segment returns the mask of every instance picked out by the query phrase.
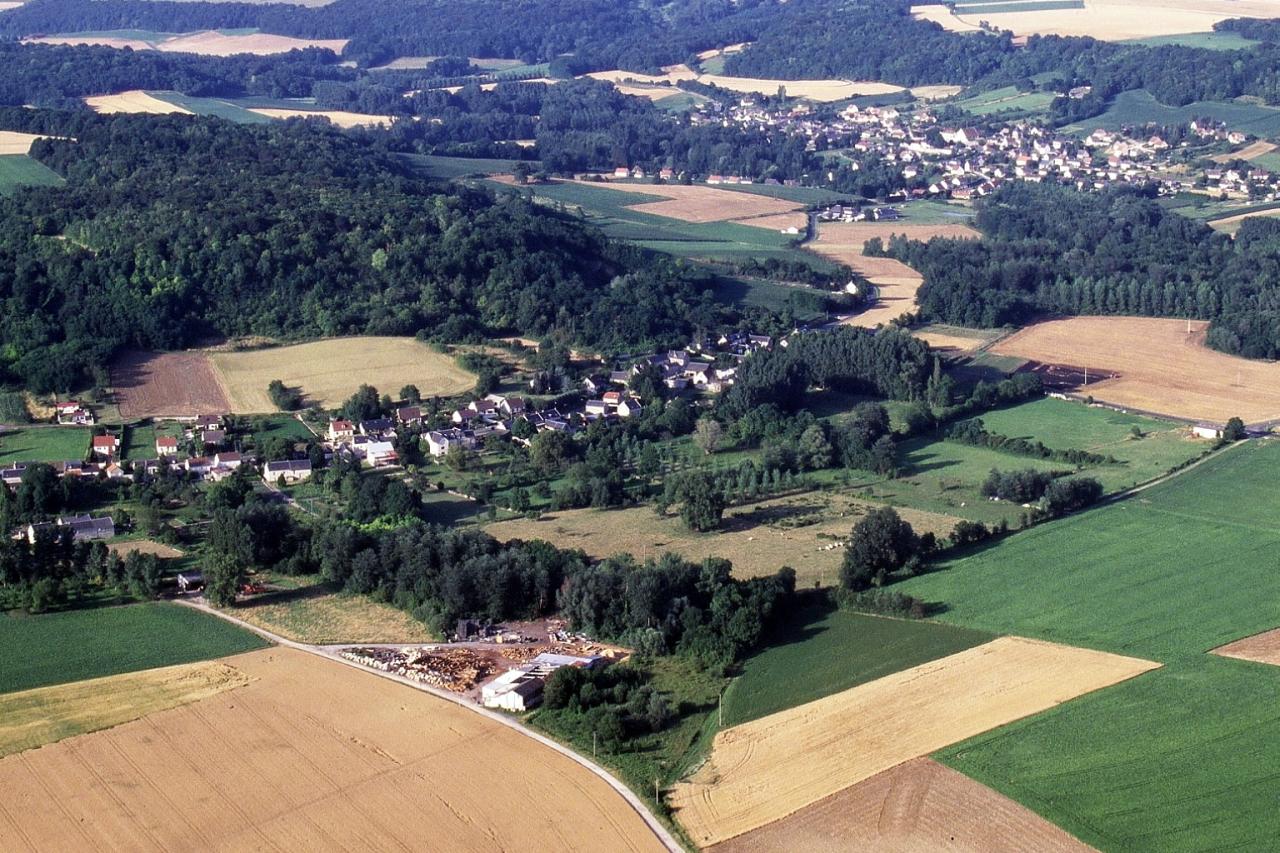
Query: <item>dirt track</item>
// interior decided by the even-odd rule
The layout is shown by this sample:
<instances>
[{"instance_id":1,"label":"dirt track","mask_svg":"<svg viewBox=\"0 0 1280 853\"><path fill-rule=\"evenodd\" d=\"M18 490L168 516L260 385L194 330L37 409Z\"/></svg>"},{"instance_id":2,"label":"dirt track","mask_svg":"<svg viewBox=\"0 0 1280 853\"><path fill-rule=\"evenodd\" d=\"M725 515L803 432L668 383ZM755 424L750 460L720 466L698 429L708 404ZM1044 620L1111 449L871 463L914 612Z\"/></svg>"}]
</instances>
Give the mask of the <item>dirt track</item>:
<instances>
[{"instance_id":1,"label":"dirt track","mask_svg":"<svg viewBox=\"0 0 1280 853\"><path fill-rule=\"evenodd\" d=\"M1052 364L1073 366L1119 374L1116 378L1088 384L1087 390L1095 399L1120 406L1191 420L1206 420L1221 423L1236 415L1249 424L1280 418L1280 364L1236 358L1207 348L1204 344L1207 322L1193 321L1188 335L1186 320L1124 317L1079 317L1038 323L996 343L989 352Z\"/></svg>"},{"instance_id":2,"label":"dirt track","mask_svg":"<svg viewBox=\"0 0 1280 853\"><path fill-rule=\"evenodd\" d=\"M711 853L765 853L784 850L790 853L826 853L866 851L881 853L912 853L936 850L1011 853L1032 850L1042 853L1082 853L1092 849L1020 804L965 776L925 757L901 764L815 803L783 819L710 848Z\"/></svg>"},{"instance_id":3,"label":"dirt track","mask_svg":"<svg viewBox=\"0 0 1280 853\"><path fill-rule=\"evenodd\" d=\"M686 782L676 787L668 800L692 839L700 845L716 844L773 822L901 763L1157 667L1149 661L1022 638L1007 637L718 733L708 761Z\"/></svg>"},{"instance_id":4,"label":"dirt track","mask_svg":"<svg viewBox=\"0 0 1280 853\"><path fill-rule=\"evenodd\" d=\"M0 849L257 850L421 849L482 850L662 850L660 843L635 812L605 783L568 759L514 731L467 710L378 677L295 650L276 648L226 659L254 681L233 692L0 761Z\"/></svg>"}]
</instances>

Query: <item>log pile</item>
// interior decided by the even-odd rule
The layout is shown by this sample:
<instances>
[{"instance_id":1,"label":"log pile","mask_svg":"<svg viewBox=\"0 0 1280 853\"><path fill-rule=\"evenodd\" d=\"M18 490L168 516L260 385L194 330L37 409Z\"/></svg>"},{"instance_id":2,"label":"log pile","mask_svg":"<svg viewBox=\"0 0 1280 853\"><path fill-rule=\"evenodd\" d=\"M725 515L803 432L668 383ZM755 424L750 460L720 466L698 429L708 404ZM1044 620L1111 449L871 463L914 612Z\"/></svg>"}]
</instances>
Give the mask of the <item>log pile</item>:
<instances>
[{"instance_id":1,"label":"log pile","mask_svg":"<svg viewBox=\"0 0 1280 853\"><path fill-rule=\"evenodd\" d=\"M494 667L487 659L466 649L431 649L407 648L402 650L354 647L342 650L341 656L365 666L396 674L433 686L456 692L464 692L471 689L481 680L493 672Z\"/></svg>"}]
</instances>

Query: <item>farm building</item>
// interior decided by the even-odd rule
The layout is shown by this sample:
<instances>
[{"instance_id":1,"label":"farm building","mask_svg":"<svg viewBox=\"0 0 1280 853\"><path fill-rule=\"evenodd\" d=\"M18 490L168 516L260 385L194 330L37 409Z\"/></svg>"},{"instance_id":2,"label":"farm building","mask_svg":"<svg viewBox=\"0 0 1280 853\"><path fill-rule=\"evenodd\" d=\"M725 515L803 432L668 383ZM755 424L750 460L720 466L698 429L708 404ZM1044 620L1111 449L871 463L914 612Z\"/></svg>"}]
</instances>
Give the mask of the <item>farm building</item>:
<instances>
[{"instance_id":1,"label":"farm building","mask_svg":"<svg viewBox=\"0 0 1280 853\"><path fill-rule=\"evenodd\" d=\"M115 527L113 519L109 516L94 518L86 514L82 515L58 517L54 522L41 522L28 525L26 536L29 543L34 544L42 532L49 531L58 531L69 528L72 532L74 542L108 539L115 535Z\"/></svg>"},{"instance_id":2,"label":"farm building","mask_svg":"<svg viewBox=\"0 0 1280 853\"><path fill-rule=\"evenodd\" d=\"M526 666L510 670L482 687L482 702L485 707L505 710L511 712L523 712L540 705L545 681L544 677L536 673L534 667Z\"/></svg>"},{"instance_id":3,"label":"farm building","mask_svg":"<svg viewBox=\"0 0 1280 853\"><path fill-rule=\"evenodd\" d=\"M1223 434L1222 428L1213 424L1205 423L1198 423L1192 428L1192 432L1195 437L1200 438L1213 440L1222 438Z\"/></svg>"},{"instance_id":4,"label":"farm building","mask_svg":"<svg viewBox=\"0 0 1280 853\"><path fill-rule=\"evenodd\" d=\"M310 478L312 474L312 466L310 460L283 460L267 462L264 468L264 481L270 484L275 484L282 477L286 483L296 483Z\"/></svg>"}]
</instances>

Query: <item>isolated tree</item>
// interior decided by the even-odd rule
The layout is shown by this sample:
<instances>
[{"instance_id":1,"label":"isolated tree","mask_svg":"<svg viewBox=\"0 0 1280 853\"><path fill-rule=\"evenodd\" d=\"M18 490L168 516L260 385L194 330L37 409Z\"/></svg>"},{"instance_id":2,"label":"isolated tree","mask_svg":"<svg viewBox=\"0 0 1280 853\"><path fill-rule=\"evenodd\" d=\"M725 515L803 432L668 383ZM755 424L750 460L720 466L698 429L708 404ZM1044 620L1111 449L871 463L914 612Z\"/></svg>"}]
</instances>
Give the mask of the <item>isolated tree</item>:
<instances>
[{"instance_id":1,"label":"isolated tree","mask_svg":"<svg viewBox=\"0 0 1280 853\"><path fill-rule=\"evenodd\" d=\"M710 417L703 417L697 421L693 436L694 444L707 455L714 453L719 447L723 434L723 428L720 422Z\"/></svg>"},{"instance_id":2,"label":"isolated tree","mask_svg":"<svg viewBox=\"0 0 1280 853\"><path fill-rule=\"evenodd\" d=\"M422 399L420 391L415 384L407 384L400 389L400 399L410 405L417 405L421 403Z\"/></svg>"},{"instance_id":3,"label":"isolated tree","mask_svg":"<svg viewBox=\"0 0 1280 853\"><path fill-rule=\"evenodd\" d=\"M676 496L681 503L681 517L686 526L695 531L704 532L713 530L719 526L725 507L725 500L722 491L713 474L700 471L689 473L680 478Z\"/></svg>"},{"instance_id":4,"label":"isolated tree","mask_svg":"<svg viewBox=\"0 0 1280 853\"><path fill-rule=\"evenodd\" d=\"M1239 441L1247 436L1243 421L1238 417L1232 417L1226 422L1223 432L1223 440L1230 442Z\"/></svg>"},{"instance_id":5,"label":"isolated tree","mask_svg":"<svg viewBox=\"0 0 1280 853\"><path fill-rule=\"evenodd\" d=\"M920 541L910 524L906 522L891 507L883 507L872 511L854 526L841 569L841 582L844 589L852 591L862 591L873 585L880 585L886 576L905 566L911 558L916 557L920 550Z\"/></svg>"},{"instance_id":6,"label":"isolated tree","mask_svg":"<svg viewBox=\"0 0 1280 853\"><path fill-rule=\"evenodd\" d=\"M346 401L342 409L342 414L347 418L353 421L360 421L373 419L379 417L382 412L380 399L376 388L369 385L364 384Z\"/></svg>"}]
</instances>

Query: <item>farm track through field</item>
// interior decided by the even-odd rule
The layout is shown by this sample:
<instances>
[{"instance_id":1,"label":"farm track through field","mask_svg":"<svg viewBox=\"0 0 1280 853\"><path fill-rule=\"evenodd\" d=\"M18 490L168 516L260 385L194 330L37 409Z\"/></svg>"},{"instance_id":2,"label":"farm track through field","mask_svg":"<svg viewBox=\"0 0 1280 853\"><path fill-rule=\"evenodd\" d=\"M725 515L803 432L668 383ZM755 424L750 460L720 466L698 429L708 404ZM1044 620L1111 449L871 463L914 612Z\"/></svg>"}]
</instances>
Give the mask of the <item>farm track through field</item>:
<instances>
[{"instance_id":1,"label":"farm track through field","mask_svg":"<svg viewBox=\"0 0 1280 853\"><path fill-rule=\"evenodd\" d=\"M673 853L680 853L683 849L673 836L652 814L640 799L625 785L600 766L553 740L531 730L511 717L483 708L456 695L398 675L373 669L338 656L336 647L315 646L292 641L201 602L187 601L178 602L235 624L281 646L303 652L396 682L458 705L530 738L577 763L599 777L623 798L645 823L663 846Z\"/></svg>"}]
</instances>

